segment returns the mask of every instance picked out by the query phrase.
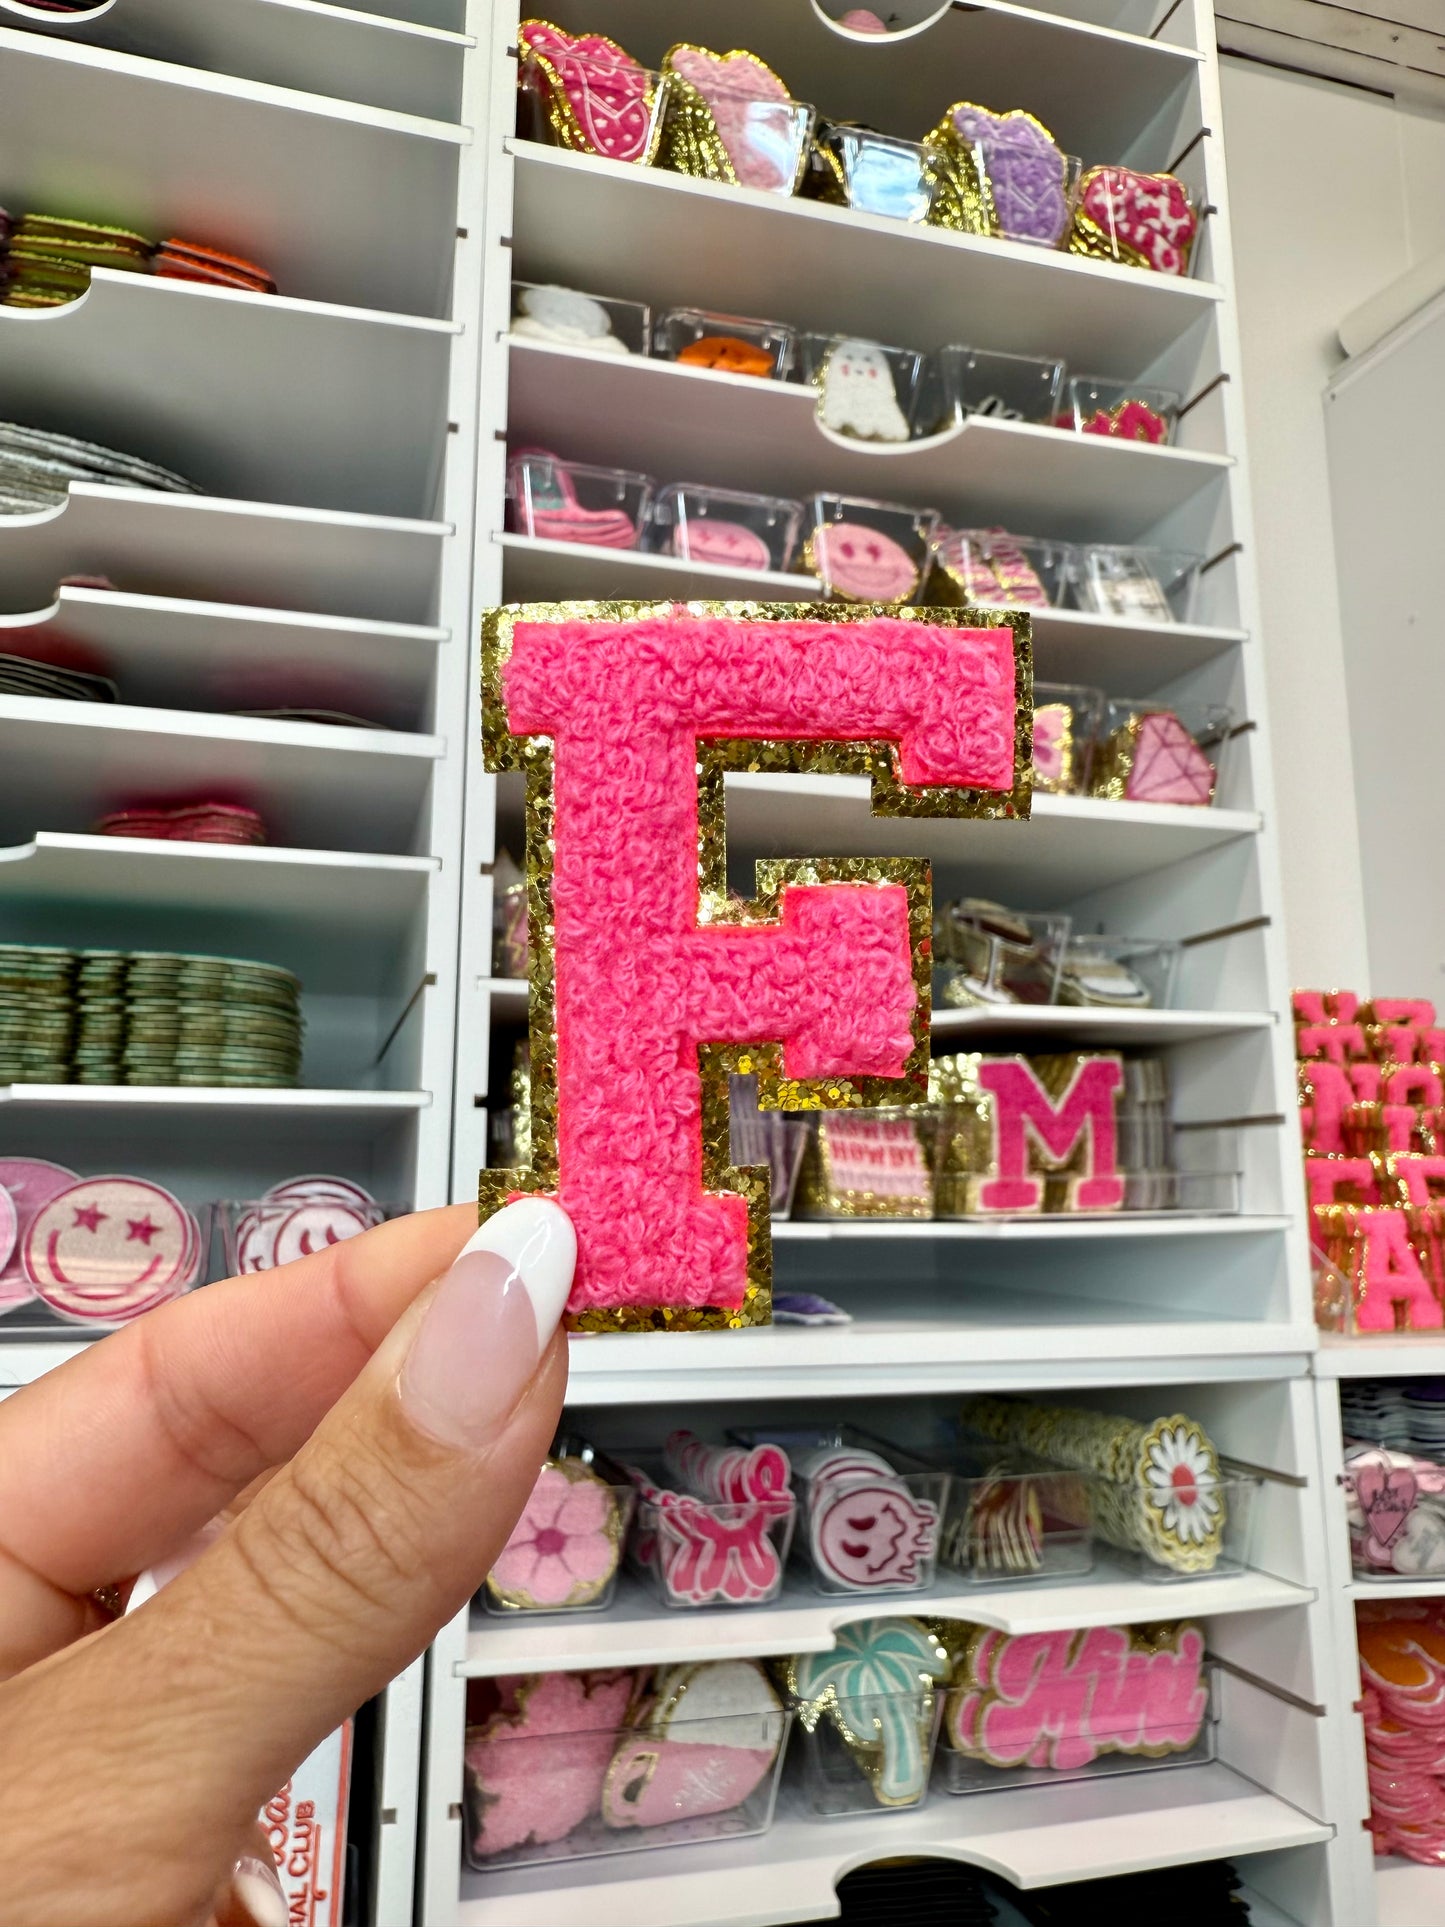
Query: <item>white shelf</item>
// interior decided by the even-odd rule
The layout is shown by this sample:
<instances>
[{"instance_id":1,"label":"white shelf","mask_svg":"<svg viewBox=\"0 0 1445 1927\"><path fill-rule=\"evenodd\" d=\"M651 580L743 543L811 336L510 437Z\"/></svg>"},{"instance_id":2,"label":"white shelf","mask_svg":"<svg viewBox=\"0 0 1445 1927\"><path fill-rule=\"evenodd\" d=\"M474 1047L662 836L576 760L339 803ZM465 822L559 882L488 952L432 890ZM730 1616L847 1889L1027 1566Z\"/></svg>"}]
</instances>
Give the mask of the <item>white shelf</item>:
<instances>
[{"instance_id":1,"label":"white shelf","mask_svg":"<svg viewBox=\"0 0 1445 1927\"><path fill-rule=\"evenodd\" d=\"M635 599L808 601L822 599L822 585L811 575L724 570L635 550L622 551L549 541L508 533L492 537L502 550L502 594L506 601L631 598ZM1136 694L1195 670L1246 640L1243 630L1199 624L1127 622L1078 610L1031 611L1036 673L1045 680L1079 679Z\"/></svg>"},{"instance_id":2,"label":"white shelf","mask_svg":"<svg viewBox=\"0 0 1445 1927\"><path fill-rule=\"evenodd\" d=\"M85 15L45 14L11 0L0 0L0 24L24 24L91 47L133 54L422 117L456 121L460 117L462 53L476 44L469 35L315 0L107 0Z\"/></svg>"},{"instance_id":3,"label":"white shelf","mask_svg":"<svg viewBox=\"0 0 1445 1927\"><path fill-rule=\"evenodd\" d=\"M1374 1580L1357 1577L1351 1579L1348 1590L1353 1601L1371 1601L1402 1602L1421 1599L1445 1598L1445 1577L1427 1578L1423 1577L1411 1578L1402 1576L1389 1580ZM1441 1896L1445 1899L1445 1887L1441 1888Z\"/></svg>"},{"instance_id":4,"label":"white shelf","mask_svg":"<svg viewBox=\"0 0 1445 1927\"><path fill-rule=\"evenodd\" d=\"M1427 1331L1412 1335L1369 1334L1356 1338L1322 1332L1315 1370L1318 1376L1339 1379L1445 1376L1445 1334Z\"/></svg>"},{"instance_id":5,"label":"white shelf","mask_svg":"<svg viewBox=\"0 0 1445 1927\"><path fill-rule=\"evenodd\" d=\"M511 341L509 419L516 439L579 461L639 469L661 483L684 480L802 499L807 527L809 496L820 490L936 508L950 526L998 526L1069 540L1135 542L1206 489L1217 488L1231 458L977 416L927 439L883 446L828 436L817 426L815 391L798 383L742 377L643 356L611 356L517 340Z\"/></svg>"},{"instance_id":6,"label":"white shelf","mask_svg":"<svg viewBox=\"0 0 1445 1927\"><path fill-rule=\"evenodd\" d=\"M816 9L805 4L780 8L773 0L735 0L729 10L728 45L753 49L785 78L794 95L833 115L865 114L869 126L916 141L961 89L972 100L1001 104L1022 96L1021 76L1027 76L1026 101L1069 153L1131 159L1136 166L1164 167L1172 156L1157 133L1145 153L1129 151L1197 75L1200 54L1143 36L1060 17L1071 9L1033 9L984 0L984 4L948 9L921 31L865 40L830 30ZM646 0L563 0L563 11L552 15L564 28L606 32L652 68L676 37L669 17ZM947 91L955 76L967 76L966 83Z\"/></svg>"},{"instance_id":7,"label":"white shelf","mask_svg":"<svg viewBox=\"0 0 1445 1927\"><path fill-rule=\"evenodd\" d=\"M414 625L432 620L442 546L452 531L446 523L322 511L281 505L73 483L64 502L31 515L0 517L0 606L17 613L50 605L62 577L79 574L106 576L128 591L169 598L217 600L235 605L257 604Z\"/></svg>"},{"instance_id":8,"label":"white shelf","mask_svg":"<svg viewBox=\"0 0 1445 1927\"><path fill-rule=\"evenodd\" d=\"M919 1594L822 1598L791 1584L770 1606L731 1610L683 1610L666 1607L636 1579L624 1577L612 1606L600 1613L495 1616L474 1609L465 1658L456 1669L467 1677L680 1663L832 1650L839 1629L884 1611L968 1620L1015 1634L1151 1622L1165 1613L1172 1618L1282 1610L1309 1604L1315 1593L1257 1571L1155 1585L1106 1566L1076 1581L993 1589L968 1586L947 1577Z\"/></svg>"},{"instance_id":9,"label":"white shelf","mask_svg":"<svg viewBox=\"0 0 1445 1927\"><path fill-rule=\"evenodd\" d=\"M587 156L514 139L506 147L515 156L514 273L521 279L553 281L603 294L741 313L893 341L906 314L909 346L930 350L956 341L1061 356L1079 370L1134 377L1210 315L1222 295L1212 283L1151 274L1026 245L974 237Z\"/></svg>"},{"instance_id":10,"label":"white shelf","mask_svg":"<svg viewBox=\"0 0 1445 1927\"><path fill-rule=\"evenodd\" d=\"M0 174L8 207L114 222L161 240L174 235L241 254L266 268L287 296L426 315L446 313L456 249L458 153L470 134L458 126L89 47L0 26Z\"/></svg>"},{"instance_id":11,"label":"white shelf","mask_svg":"<svg viewBox=\"0 0 1445 1927\"><path fill-rule=\"evenodd\" d=\"M1081 1038L1104 1044L1116 1042L1122 1046L1169 1045L1272 1028L1275 1020L1271 1013L1247 1011L1131 1010L1066 1006L1008 1006L986 1009L946 1009L934 1004L931 1030L934 1038L959 1038L964 1049L968 1039L1027 1035L1043 1044L1055 1037Z\"/></svg>"},{"instance_id":12,"label":"white shelf","mask_svg":"<svg viewBox=\"0 0 1445 1927\"><path fill-rule=\"evenodd\" d=\"M1181 1212L1110 1213L911 1222L899 1220L777 1221L771 1226L774 1241L861 1243L876 1241L960 1241L978 1243L1033 1243L1061 1240L1074 1244L1108 1243L1123 1239L1189 1238L1256 1235L1284 1230L1292 1221L1286 1216L1242 1215L1197 1216Z\"/></svg>"},{"instance_id":13,"label":"white shelf","mask_svg":"<svg viewBox=\"0 0 1445 1927\"><path fill-rule=\"evenodd\" d=\"M1051 906L1257 833L1260 815L1248 810L1117 803L1073 796L1035 795L1029 821L875 817L870 814L866 779L846 776L799 776L740 773L726 777L729 846L734 855L920 855L932 858L941 873L965 868L971 891L1000 896L1019 907Z\"/></svg>"},{"instance_id":14,"label":"white shelf","mask_svg":"<svg viewBox=\"0 0 1445 1927\"><path fill-rule=\"evenodd\" d=\"M767 1927L836 1916L835 1881L851 1868L882 1856L924 1854L968 1860L1025 1887L1325 1842L1332 1831L1219 1763L960 1799L938 1795L914 1812L819 1821L784 1813L766 1836L485 1874L462 1873L459 1927L556 1927L559 1920L584 1921L591 1927L636 1927L639 1921L665 1921L669 1927Z\"/></svg>"},{"instance_id":15,"label":"white shelf","mask_svg":"<svg viewBox=\"0 0 1445 1927\"><path fill-rule=\"evenodd\" d=\"M90 643L106 657L127 703L195 708L252 695L253 707L283 699L300 671L303 689L315 688L318 674L332 705L401 731L424 726L436 665L436 648L450 638L447 629L432 626L357 620L185 598L128 594L65 586L46 610L0 617L0 654L11 628L40 628Z\"/></svg>"},{"instance_id":16,"label":"white shelf","mask_svg":"<svg viewBox=\"0 0 1445 1927\"><path fill-rule=\"evenodd\" d=\"M30 843L0 849L0 900L13 941L52 940L32 933L27 918L86 920L87 944L102 944L96 920L167 919L176 931L193 918L235 920L237 942L262 930L344 952L361 945L394 952L424 913L429 881L441 870L438 858L260 847L241 847L43 832ZM316 988L314 969L304 973L308 988Z\"/></svg>"},{"instance_id":17,"label":"white shelf","mask_svg":"<svg viewBox=\"0 0 1445 1927\"><path fill-rule=\"evenodd\" d=\"M725 1400L844 1397L1015 1389L1041 1393L1060 1386L1180 1383L1302 1376L1313 1347L1314 1331L1303 1324L1204 1318L1115 1301L1030 1290L1027 1294L940 1288L930 1299L893 1274L885 1310L860 1315L847 1327L800 1328L783 1326L723 1333L668 1333L665 1343L645 1334L590 1334L572 1340L569 1399L575 1406L678 1405Z\"/></svg>"},{"instance_id":18,"label":"white shelf","mask_svg":"<svg viewBox=\"0 0 1445 1927\"><path fill-rule=\"evenodd\" d=\"M405 855L413 849L432 771L445 746L441 737L173 710L0 696L0 842L27 841L41 825L84 832L100 814L141 797L202 795L253 803L262 810L270 838L278 844Z\"/></svg>"},{"instance_id":19,"label":"white shelf","mask_svg":"<svg viewBox=\"0 0 1445 1927\"><path fill-rule=\"evenodd\" d=\"M1392 1856L1374 1859L1374 1885L1379 1927L1439 1927L1442 1906L1445 1902L1445 1869L1427 1866Z\"/></svg>"},{"instance_id":20,"label":"white shelf","mask_svg":"<svg viewBox=\"0 0 1445 1927\"><path fill-rule=\"evenodd\" d=\"M245 1115L276 1113L344 1114L386 1116L425 1110L432 1102L428 1092L389 1090L231 1088L142 1086L99 1086L14 1084L0 1087L0 1107L39 1112L57 1110L119 1117L136 1111L191 1111Z\"/></svg>"},{"instance_id":21,"label":"white shelf","mask_svg":"<svg viewBox=\"0 0 1445 1927\"><path fill-rule=\"evenodd\" d=\"M98 268L85 295L60 307L36 311L0 309L0 417L67 433L163 464L212 494L377 515L420 516L432 513L446 428L449 357L457 324L210 287ZM0 59L0 94L9 64Z\"/></svg>"}]
</instances>

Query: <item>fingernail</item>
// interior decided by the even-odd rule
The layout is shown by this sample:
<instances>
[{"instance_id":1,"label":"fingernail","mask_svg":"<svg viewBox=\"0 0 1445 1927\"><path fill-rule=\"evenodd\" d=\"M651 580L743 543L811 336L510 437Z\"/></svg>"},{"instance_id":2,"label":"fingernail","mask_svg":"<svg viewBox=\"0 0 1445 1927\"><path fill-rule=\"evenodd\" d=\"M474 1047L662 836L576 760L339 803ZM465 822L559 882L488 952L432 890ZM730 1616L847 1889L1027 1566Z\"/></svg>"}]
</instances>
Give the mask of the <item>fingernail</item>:
<instances>
[{"instance_id":1,"label":"fingernail","mask_svg":"<svg viewBox=\"0 0 1445 1927\"><path fill-rule=\"evenodd\" d=\"M514 1201L488 1220L469 1241L432 1296L398 1378L401 1404L415 1425L443 1443L471 1448L486 1443L500 1428L520 1397L561 1317L570 1292L576 1257L575 1235L568 1215L551 1199L530 1197Z\"/></svg>"},{"instance_id":2,"label":"fingernail","mask_svg":"<svg viewBox=\"0 0 1445 1927\"><path fill-rule=\"evenodd\" d=\"M275 1865L254 1856L245 1856L238 1860L232 1874L232 1890L238 1904L258 1927L289 1927L290 1915L284 1892Z\"/></svg>"}]
</instances>

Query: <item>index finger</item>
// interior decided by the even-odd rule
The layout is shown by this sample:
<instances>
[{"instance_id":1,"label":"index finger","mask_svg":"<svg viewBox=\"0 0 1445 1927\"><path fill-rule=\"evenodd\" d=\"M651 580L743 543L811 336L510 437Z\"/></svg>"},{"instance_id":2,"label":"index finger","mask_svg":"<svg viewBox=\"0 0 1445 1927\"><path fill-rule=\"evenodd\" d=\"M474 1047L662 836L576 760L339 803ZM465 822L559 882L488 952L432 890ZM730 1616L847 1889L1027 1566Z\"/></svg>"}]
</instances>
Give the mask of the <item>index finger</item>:
<instances>
[{"instance_id":1,"label":"index finger","mask_svg":"<svg viewBox=\"0 0 1445 1927\"><path fill-rule=\"evenodd\" d=\"M94 1589L154 1563L211 1518L259 1473L290 1458L353 1380L406 1307L450 1262L477 1226L476 1208L465 1203L396 1220L276 1270L205 1287L114 1334L0 1404L0 1674L17 1663L16 1646L30 1645L32 1659L77 1635L86 1624L79 1602Z\"/></svg>"}]
</instances>

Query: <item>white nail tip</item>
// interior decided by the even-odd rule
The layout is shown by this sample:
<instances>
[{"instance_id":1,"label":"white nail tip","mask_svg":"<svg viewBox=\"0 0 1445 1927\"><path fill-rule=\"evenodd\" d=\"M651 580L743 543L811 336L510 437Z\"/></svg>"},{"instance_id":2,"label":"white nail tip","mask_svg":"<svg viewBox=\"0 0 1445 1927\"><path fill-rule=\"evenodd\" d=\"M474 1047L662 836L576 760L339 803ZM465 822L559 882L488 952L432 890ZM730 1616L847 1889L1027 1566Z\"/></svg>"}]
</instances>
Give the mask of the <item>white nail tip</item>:
<instances>
[{"instance_id":1,"label":"white nail tip","mask_svg":"<svg viewBox=\"0 0 1445 1927\"><path fill-rule=\"evenodd\" d=\"M290 1915L284 1895L279 1886L266 1876L257 1860L242 1861L232 1881L232 1890L237 1900L258 1927L289 1927Z\"/></svg>"},{"instance_id":2,"label":"white nail tip","mask_svg":"<svg viewBox=\"0 0 1445 1927\"><path fill-rule=\"evenodd\" d=\"M514 1200L488 1219L468 1242L464 1252L490 1251L508 1260L531 1298L538 1334L539 1351L547 1344L563 1313L570 1293L576 1264L576 1234L567 1213L551 1198L532 1196Z\"/></svg>"}]
</instances>

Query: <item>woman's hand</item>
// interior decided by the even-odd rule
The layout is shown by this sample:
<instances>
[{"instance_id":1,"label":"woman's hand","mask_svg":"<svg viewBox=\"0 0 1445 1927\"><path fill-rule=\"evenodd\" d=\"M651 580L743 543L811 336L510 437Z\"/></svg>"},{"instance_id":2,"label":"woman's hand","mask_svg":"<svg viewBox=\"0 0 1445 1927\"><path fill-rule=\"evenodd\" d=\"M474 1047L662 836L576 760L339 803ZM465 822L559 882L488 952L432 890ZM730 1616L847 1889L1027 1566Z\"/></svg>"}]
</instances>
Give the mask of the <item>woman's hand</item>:
<instances>
[{"instance_id":1,"label":"woman's hand","mask_svg":"<svg viewBox=\"0 0 1445 1927\"><path fill-rule=\"evenodd\" d=\"M549 1200L521 1199L475 1230L475 1208L459 1205L394 1222L275 1271L210 1286L140 1320L0 1404L0 1910L5 1927L177 1927L286 1917L255 1822L260 1808L329 1732L406 1667L477 1587L507 1539L549 1447L566 1388L566 1348L556 1329L570 1289L576 1246L567 1216ZM161 1592L114 1622L92 1595L170 1557L219 1514L225 1529Z\"/></svg>"}]
</instances>

